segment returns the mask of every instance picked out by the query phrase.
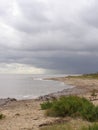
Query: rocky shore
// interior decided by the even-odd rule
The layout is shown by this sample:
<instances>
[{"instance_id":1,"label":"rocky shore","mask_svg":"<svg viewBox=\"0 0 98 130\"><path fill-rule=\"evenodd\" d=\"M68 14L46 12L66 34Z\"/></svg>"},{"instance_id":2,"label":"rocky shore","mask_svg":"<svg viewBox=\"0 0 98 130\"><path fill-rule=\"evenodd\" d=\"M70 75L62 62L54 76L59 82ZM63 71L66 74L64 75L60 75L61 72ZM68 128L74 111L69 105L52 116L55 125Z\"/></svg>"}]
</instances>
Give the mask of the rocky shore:
<instances>
[{"instance_id":1,"label":"rocky shore","mask_svg":"<svg viewBox=\"0 0 98 130\"><path fill-rule=\"evenodd\" d=\"M72 88L65 89L61 91L55 92L57 93L52 93L48 95L42 96L39 97L40 100L48 100L60 97L60 96L73 95L78 95L85 96L85 94L90 96L90 93L95 89L97 92L98 88L98 80L96 79L87 79L77 78L63 77L58 77L56 78L48 78L45 80L54 80L58 81L63 82L68 85L73 86Z\"/></svg>"},{"instance_id":2,"label":"rocky shore","mask_svg":"<svg viewBox=\"0 0 98 130\"><path fill-rule=\"evenodd\" d=\"M43 96L41 96L37 99L43 101L45 101L55 99L60 97L61 96L74 95L78 95L83 94L87 92L87 90L84 90L80 88L74 87L75 88L64 89L64 90L53 93Z\"/></svg>"},{"instance_id":3,"label":"rocky shore","mask_svg":"<svg viewBox=\"0 0 98 130\"><path fill-rule=\"evenodd\" d=\"M13 102L18 101L14 98L8 98L4 99L0 99L0 107L3 106L4 106L10 103L11 102Z\"/></svg>"}]
</instances>

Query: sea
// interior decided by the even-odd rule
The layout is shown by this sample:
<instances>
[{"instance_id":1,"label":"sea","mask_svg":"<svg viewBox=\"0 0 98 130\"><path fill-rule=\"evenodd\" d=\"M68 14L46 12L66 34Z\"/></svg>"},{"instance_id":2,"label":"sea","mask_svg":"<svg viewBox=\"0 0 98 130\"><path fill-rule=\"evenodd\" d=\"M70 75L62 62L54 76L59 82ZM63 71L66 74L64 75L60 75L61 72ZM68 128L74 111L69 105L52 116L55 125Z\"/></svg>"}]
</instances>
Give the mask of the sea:
<instances>
[{"instance_id":1,"label":"sea","mask_svg":"<svg viewBox=\"0 0 98 130\"><path fill-rule=\"evenodd\" d=\"M24 99L32 99L37 98L37 97L46 95L52 93L59 91L61 91L68 88L72 88L74 86L71 86L67 85L62 82L50 80L44 80L44 78L59 77L63 77L67 75L42 75L20 74L0 74L0 99L3 98L1 99L8 98L15 98L19 100Z\"/></svg>"}]
</instances>

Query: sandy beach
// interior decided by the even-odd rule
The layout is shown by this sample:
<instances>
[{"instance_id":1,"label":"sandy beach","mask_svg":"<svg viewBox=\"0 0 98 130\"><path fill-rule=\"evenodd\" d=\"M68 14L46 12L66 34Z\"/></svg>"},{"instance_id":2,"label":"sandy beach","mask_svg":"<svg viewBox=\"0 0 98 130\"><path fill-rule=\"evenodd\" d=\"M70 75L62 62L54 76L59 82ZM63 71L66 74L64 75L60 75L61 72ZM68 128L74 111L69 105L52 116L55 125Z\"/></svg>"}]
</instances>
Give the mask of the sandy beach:
<instances>
[{"instance_id":1,"label":"sandy beach","mask_svg":"<svg viewBox=\"0 0 98 130\"><path fill-rule=\"evenodd\" d=\"M53 98L57 98L62 95L70 95L70 94L74 95L78 95L83 96L89 99L90 95L91 95L91 91L94 89L98 90L98 80L96 79L89 79L73 78L62 77L58 78L50 78L50 80L57 80L65 83L66 84L74 86L74 88L61 91L61 92L54 93L37 98L39 99L33 100L35 99L29 100L24 100L18 101L14 99L1 99L0 102L0 113L4 114L5 116L5 118L1 120L0 121L0 130L38 130L43 126L60 122L60 121L64 121L69 120L70 122L70 119L66 119L66 118L61 120L60 118L46 117L45 115L45 111L41 110L40 105L43 101L44 100L52 99ZM92 101L94 104L98 105L98 101L96 97L96 100Z\"/></svg>"}]
</instances>

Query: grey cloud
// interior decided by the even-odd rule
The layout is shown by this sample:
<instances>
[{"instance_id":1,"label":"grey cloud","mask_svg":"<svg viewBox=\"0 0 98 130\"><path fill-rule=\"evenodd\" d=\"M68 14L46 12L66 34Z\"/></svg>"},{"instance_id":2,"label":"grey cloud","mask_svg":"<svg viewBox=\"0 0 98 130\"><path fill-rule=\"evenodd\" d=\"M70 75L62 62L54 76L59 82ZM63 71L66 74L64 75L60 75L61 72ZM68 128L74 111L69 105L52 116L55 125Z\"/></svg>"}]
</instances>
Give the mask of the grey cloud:
<instances>
[{"instance_id":1,"label":"grey cloud","mask_svg":"<svg viewBox=\"0 0 98 130\"><path fill-rule=\"evenodd\" d=\"M49 0L45 2L42 0L19 0L15 1L13 0L13 4L4 3L3 9L1 9L0 18L1 16L0 23L0 51L0 63L8 64L13 63L26 64L47 70L47 72L67 73L81 73L96 72L98 69L98 61L97 63L98 55L98 35L97 37L98 31L97 24L98 22L96 13L97 11L97 0L96 1L96 5L88 6L88 0L78 1L80 0L75 0L74 2L71 0L68 2L67 0L63 1L55 0ZM7 9L11 9L10 11L6 12Z\"/></svg>"},{"instance_id":2,"label":"grey cloud","mask_svg":"<svg viewBox=\"0 0 98 130\"><path fill-rule=\"evenodd\" d=\"M46 10L46 8L44 4L44 3L36 1L37 0L27 0L29 1L23 0L25 1L21 0L14 1L16 0L14 0L13 3L13 7L11 11L6 14L8 15L4 15L3 18L4 22L6 23L12 27L20 31L26 32L28 33L35 32L33 33L38 32L45 26L47 26L49 21L47 16L44 14Z\"/></svg>"},{"instance_id":3,"label":"grey cloud","mask_svg":"<svg viewBox=\"0 0 98 130\"><path fill-rule=\"evenodd\" d=\"M85 9L85 11L83 15L83 16L87 23L96 28L98 28L98 1L96 0L94 2L93 0L92 6L88 7L90 8Z\"/></svg>"},{"instance_id":4,"label":"grey cloud","mask_svg":"<svg viewBox=\"0 0 98 130\"><path fill-rule=\"evenodd\" d=\"M47 22L46 16L44 15L45 11L44 13L45 9L45 5L41 2L39 2L35 0L32 1L30 0L27 1L27 0L22 1L24 0L18 0L17 2L20 8L21 12L25 18L31 20L31 21L42 22L40 21L45 22L45 19Z\"/></svg>"},{"instance_id":5,"label":"grey cloud","mask_svg":"<svg viewBox=\"0 0 98 130\"><path fill-rule=\"evenodd\" d=\"M32 65L39 68L43 68L47 70L52 70L59 73L86 73L95 71L95 72L97 71L97 67L96 67L98 63L97 61L98 53L97 55L94 53L88 53L87 55L87 52L81 54L80 52L71 52L67 53L64 51L65 52L59 51L55 51L57 52L52 51L44 52L40 51L42 52L26 52L12 51L8 51L8 56L7 53L3 55L3 62L10 63L16 63L27 64ZM0 62L2 62L1 56L0 58ZM4 60L4 55L5 55L5 59ZM93 66L93 70L92 68Z\"/></svg>"}]
</instances>

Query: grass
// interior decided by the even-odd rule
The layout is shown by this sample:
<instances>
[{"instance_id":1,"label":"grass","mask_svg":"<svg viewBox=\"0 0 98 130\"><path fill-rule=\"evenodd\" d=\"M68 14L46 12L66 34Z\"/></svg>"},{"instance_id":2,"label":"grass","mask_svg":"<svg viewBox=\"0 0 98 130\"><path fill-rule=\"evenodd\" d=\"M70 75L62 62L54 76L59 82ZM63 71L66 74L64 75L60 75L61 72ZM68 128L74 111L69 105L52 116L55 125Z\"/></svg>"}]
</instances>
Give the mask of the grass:
<instances>
[{"instance_id":1,"label":"grass","mask_svg":"<svg viewBox=\"0 0 98 130\"><path fill-rule=\"evenodd\" d=\"M65 122L66 123L52 125L50 126L46 126L39 129L42 130L80 130L81 127L82 129L84 125L84 128L89 125L91 125L91 123L89 123L89 122L78 119L75 120L71 119L70 120Z\"/></svg>"},{"instance_id":2,"label":"grass","mask_svg":"<svg viewBox=\"0 0 98 130\"><path fill-rule=\"evenodd\" d=\"M74 124L74 125L67 124L63 124L61 125L55 125L42 128L39 130L98 130L98 124L94 124L86 126L86 123L85 126L82 126L84 124L79 124L80 125L79 127L78 124Z\"/></svg>"},{"instance_id":3,"label":"grass","mask_svg":"<svg viewBox=\"0 0 98 130\"><path fill-rule=\"evenodd\" d=\"M93 124L92 126L84 127L80 130L98 130L98 124Z\"/></svg>"},{"instance_id":4,"label":"grass","mask_svg":"<svg viewBox=\"0 0 98 130\"><path fill-rule=\"evenodd\" d=\"M92 73L90 74L85 74L77 76L68 76L68 78L82 78L85 79L83 78L90 79L98 79L98 73Z\"/></svg>"},{"instance_id":5,"label":"grass","mask_svg":"<svg viewBox=\"0 0 98 130\"><path fill-rule=\"evenodd\" d=\"M74 130L70 125L66 125L62 124L64 125L55 125L42 128L40 129L43 130Z\"/></svg>"},{"instance_id":6,"label":"grass","mask_svg":"<svg viewBox=\"0 0 98 130\"><path fill-rule=\"evenodd\" d=\"M66 97L62 97L57 100L54 100L50 102L48 101L49 102L45 102L41 104L41 108L44 110L46 110L46 114L47 116L58 117L65 117L67 116L75 118L78 117L84 119L88 121L95 122L93 121L98 121L98 106L94 106L93 103L88 100L87 99L76 96L64 96Z\"/></svg>"}]
</instances>

